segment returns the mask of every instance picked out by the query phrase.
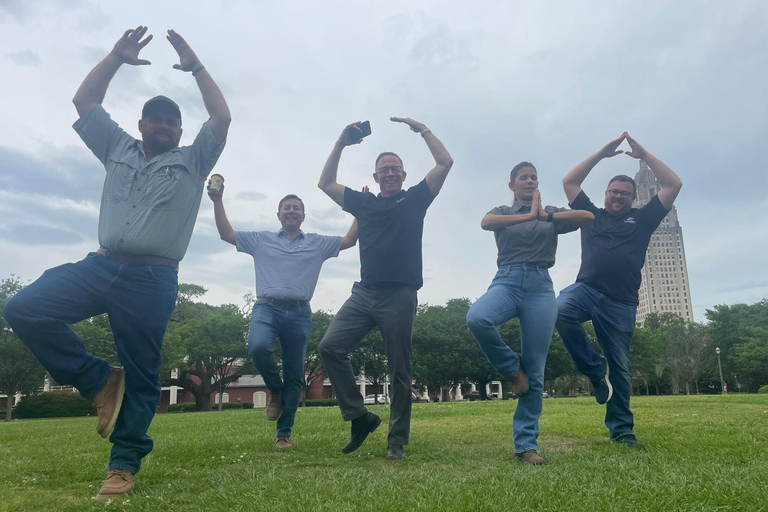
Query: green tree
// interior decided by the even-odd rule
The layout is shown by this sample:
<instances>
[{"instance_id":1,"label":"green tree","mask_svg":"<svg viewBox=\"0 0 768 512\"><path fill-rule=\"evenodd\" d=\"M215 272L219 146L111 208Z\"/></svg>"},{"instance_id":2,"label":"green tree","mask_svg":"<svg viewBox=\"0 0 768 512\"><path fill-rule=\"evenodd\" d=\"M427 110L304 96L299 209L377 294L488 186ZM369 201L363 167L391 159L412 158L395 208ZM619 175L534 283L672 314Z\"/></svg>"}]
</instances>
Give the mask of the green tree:
<instances>
[{"instance_id":1,"label":"green tree","mask_svg":"<svg viewBox=\"0 0 768 512\"><path fill-rule=\"evenodd\" d=\"M5 421L11 421L13 398L18 392L24 395L34 395L44 383L45 370L32 353L11 330L4 319L0 314L0 393L6 394L7 401ZM0 280L0 312L4 308L8 301L24 287L18 277L11 275L11 277Z\"/></svg>"},{"instance_id":2,"label":"green tree","mask_svg":"<svg viewBox=\"0 0 768 512\"><path fill-rule=\"evenodd\" d=\"M388 373L387 356L386 346L379 328L376 328L368 333L355 348L351 354L352 362L353 367L357 373L362 373L367 381L368 381L376 388L385 384ZM378 403L378 393L375 394L375 402Z\"/></svg>"},{"instance_id":3,"label":"green tree","mask_svg":"<svg viewBox=\"0 0 768 512\"><path fill-rule=\"evenodd\" d=\"M755 326L746 329L742 341L734 346L733 351L733 361L734 365L747 384L747 391L756 393L762 385L768 384L768 327L762 326Z\"/></svg>"},{"instance_id":4,"label":"green tree","mask_svg":"<svg viewBox=\"0 0 768 512\"><path fill-rule=\"evenodd\" d=\"M326 311L319 310L312 313L312 331L309 337L305 359L305 391L302 397L302 402L305 402L309 387L316 381L323 378L325 373L323 364L318 352L318 347L320 342L324 336L334 316Z\"/></svg>"}]
</instances>

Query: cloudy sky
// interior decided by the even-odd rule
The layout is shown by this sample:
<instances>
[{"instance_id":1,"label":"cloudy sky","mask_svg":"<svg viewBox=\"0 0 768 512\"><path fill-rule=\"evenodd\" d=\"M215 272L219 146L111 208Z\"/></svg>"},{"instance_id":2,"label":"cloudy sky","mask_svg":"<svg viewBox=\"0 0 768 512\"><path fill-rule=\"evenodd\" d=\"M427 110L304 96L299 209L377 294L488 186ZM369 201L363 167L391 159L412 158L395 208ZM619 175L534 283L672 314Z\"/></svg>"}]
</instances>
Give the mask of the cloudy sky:
<instances>
[{"instance_id":1,"label":"cloudy sky","mask_svg":"<svg viewBox=\"0 0 768 512\"><path fill-rule=\"evenodd\" d=\"M206 116L192 76L172 69L177 56L163 34L172 27L187 39L225 94L233 115L227 146L215 170L227 179L226 205L234 228L242 230L277 229L277 201L288 192L300 195L308 206L305 231L343 235L353 219L315 187L320 171L340 131L349 121L370 120L374 134L343 154L338 181L352 187L373 186L373 160L379 152L392 149L403 157L411 186L417 183L434 164L421 137L388 120L390 116L408 116L426 123L450 150L456 164L426 218L424 242L425 282L419 301L440 304L453 297L478 298L494 275L496 253L492 234L479 229L480 218L491 208L512 201L507 186L509 168L524 159L537 165L544 202L562 207L567 203L559 180L576 164L625 130L677 172L685 185L676 203L684 233L695 318L717 303L755 302L767 296L768 210L766 157L760 147L768 137L768 3L761 1L718 2L652 1L638 2L386 1L136 1L129 2L0 0L0 111L0 279L14 274L30 281L52 266L79 259L99 246L95 235L104 170L70 127L77 115L70 101L81 81L126 29L145 24L156 37L141 54L152 66L122 68L112 82L103 106L134 137L142 103L151 96L164 93L179 102L184 116L184 144L189 144ZM204 197L193 237L180 271L180 280L206 286L208 303L242 302L241 297L255 287L252 260L217 238L211 202ZM359 257L355 248L326 263L312 304L315 309L338 310L359 274ZM553 277L556 291L573 282L579 266L578 234L562 236ZM622 156L600 163L583 185L590 197L600 198L608 178L619 173L635 175L638 161Z\"/></svg>"}]
</instances>

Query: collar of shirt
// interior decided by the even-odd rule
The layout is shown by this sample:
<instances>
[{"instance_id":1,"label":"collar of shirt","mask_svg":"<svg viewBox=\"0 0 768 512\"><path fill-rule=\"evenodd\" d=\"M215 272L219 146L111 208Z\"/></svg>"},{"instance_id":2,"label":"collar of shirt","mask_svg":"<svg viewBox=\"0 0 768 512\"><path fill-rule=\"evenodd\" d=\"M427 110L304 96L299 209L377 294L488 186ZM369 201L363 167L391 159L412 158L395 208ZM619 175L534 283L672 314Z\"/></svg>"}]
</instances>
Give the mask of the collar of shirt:
<instances>
[{"instance_id":1,"label":"collar of shirt","mask_svg":"<svg viewBox=\"0 0 768 512\"><path fill-rule=\"evenodd\" d=\"M135 139L135 143L137 148L141 154L145 163L148 165L151 162L147 160L145 151L144 150L143 141ZM171 149L154 157L156 158L152 161L156 160L160 156L171 154L175 152L180 152L180 148L178 146Z\"/></svg>"},{"instance_id":2,"label":"collar of shirt","mask_svg":"<svg viewBox=\"0 0 768 512\"><path fill-rule=\"evenodd\" d=\"M515 213L529 213L531 210L531 206L522 204L516 200L514 200L512 206L511 206ZM521 212L522 209L526 209L522 211Z\"/></svg>"},{"instance_id":3,"label":"collar of shirt","mask_svg":"<svg viewBox=\"0 0 768 512\"><path fill-rule=\"evenodd\" d=\"M288 238L289 241L292 241L289 234L285 230L281 229L276 233L278 237L283 238ZM300 229L298 234L295 238L306 238L306 237L305 233L301 230Z\"/></svg>"},{"instance_id":4,"label":"collar of shirt","mask_svg":"<svg viewBox=\"0 0 768 512\"><path fill-rule=\"evenodd\" d=\"M377 198L378 199L395 200L405 196L406 192L405 190L401 189L401 191L394 195L385 197L380 194L382 193L380 193L376 196Z\"/></svg>"}]
</instances>

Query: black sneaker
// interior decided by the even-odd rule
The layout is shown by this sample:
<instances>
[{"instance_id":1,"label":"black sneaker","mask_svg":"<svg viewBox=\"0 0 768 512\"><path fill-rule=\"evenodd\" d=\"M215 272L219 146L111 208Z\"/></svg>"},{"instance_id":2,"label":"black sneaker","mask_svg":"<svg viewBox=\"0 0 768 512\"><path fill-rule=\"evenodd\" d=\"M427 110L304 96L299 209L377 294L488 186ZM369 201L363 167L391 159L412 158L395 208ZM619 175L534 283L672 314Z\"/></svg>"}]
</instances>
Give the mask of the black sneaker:
<instances>
[{"instance_id":1,"label":"black sneaker","mask_svg":"<svg viewBox=\"0 0 768 512\"><path fill-rule=\"evenodd\" d=\"M342 448L342 452L346 454L353 452L360 447L370 433L374 432L378 428L382 421L379 416L371 412L368 412L364 415L351 421L351 438L347 445Z\"/></svg>"},{"instance_id":2,"label":"black sneaker","mask_svg":"<svg viewBox=\"0 0 768 512\"><path fill-rule=\"evenodd\" d=\"M402 445L396 444L389 444L388 447L386 458L390 460L403 460L406 456Z\"/></svg>"},{"instance_id":3,"label":"black sneaker","mask_svg":"<svg viewBox=\"0 0 768 512\"><path fill-rule=\"evenodd\" d=\"M609 368L606 364L606 373L603 378L597 381L593 381L592 383L594 387L595 398L598 404L604 404L611 400L613 393L613 388L609 379Z\"/></svg>"},{"instance_id":4,"label":"black sneaker","mask_svg":"<svg viewBox=\"0 0 768 512\"><path fill-rule=\"evenodd\" d=\"M613 442L623 444L629 448L636 449L644 449L645 445L638 440L636 438L633 434L628 434L612 440Z\"/></svg>"}]
</instances>

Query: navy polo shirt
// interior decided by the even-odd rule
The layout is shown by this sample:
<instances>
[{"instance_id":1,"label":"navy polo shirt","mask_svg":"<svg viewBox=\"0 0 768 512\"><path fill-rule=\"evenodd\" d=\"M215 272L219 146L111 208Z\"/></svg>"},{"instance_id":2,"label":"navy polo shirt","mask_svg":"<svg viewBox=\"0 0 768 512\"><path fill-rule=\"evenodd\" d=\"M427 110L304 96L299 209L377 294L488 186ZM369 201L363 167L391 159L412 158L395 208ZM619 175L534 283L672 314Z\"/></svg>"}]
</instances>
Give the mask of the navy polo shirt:
<instances>
[{"instance_id":1,"label":"navy polo shirt","mask_svg":"<svg viewBox=\"0 0 768 512\"><path fill-rule=\"evenodd\" d=\"M581 228L582 253L580 270L576 282L584 283L604 294L612 300L638 306L638 292L641 282L641 270L645 261L646 251L652 234L668 212L663 206L657 196L641 208L633 208L619 216L610 215L604 208L597 208L582 190L570 205L571 209L591 211L596 218L590 226Z\"/></svg>"},{"instance_id":2,"label":"navy polo shirt","mask_svg":"<svg viewBox=\"0 0 768 512\"><path fill-rule=\"evenodd\" d=\"M361 285L372 287L399 286L404 285L419 289L423 286L422 267L422 248L423 220L430 205L435 197L429 189L425 179L418 184L391 197L359 192L345 187L343 209L355 216L358 222L361 266Z\"/></svg>"}]
</instances>

